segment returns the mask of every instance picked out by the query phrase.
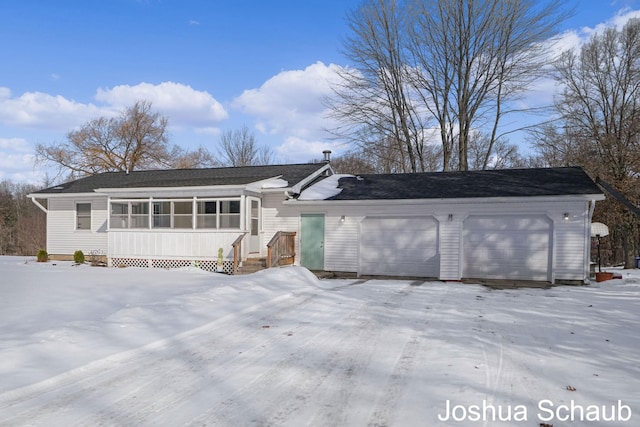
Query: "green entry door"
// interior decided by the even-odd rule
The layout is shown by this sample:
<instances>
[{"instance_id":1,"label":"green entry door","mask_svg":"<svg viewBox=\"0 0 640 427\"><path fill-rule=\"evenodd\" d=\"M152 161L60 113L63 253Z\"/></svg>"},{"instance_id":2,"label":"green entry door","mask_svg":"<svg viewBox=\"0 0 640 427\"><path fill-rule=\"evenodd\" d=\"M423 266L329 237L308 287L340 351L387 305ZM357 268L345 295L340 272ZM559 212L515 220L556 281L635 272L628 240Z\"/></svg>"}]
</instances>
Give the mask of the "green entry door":
<instances>
[{"instance_id":1,"label":"green entry door","mask_svg":"<svg viewBox=\"0 0 640 427\"><path fill-rule=\"evenodd\" d=\"M301 235L300 239L301 257L301 265L311 270L324 270L324 214L301 214Z\"/></svg>"}]
</instances>

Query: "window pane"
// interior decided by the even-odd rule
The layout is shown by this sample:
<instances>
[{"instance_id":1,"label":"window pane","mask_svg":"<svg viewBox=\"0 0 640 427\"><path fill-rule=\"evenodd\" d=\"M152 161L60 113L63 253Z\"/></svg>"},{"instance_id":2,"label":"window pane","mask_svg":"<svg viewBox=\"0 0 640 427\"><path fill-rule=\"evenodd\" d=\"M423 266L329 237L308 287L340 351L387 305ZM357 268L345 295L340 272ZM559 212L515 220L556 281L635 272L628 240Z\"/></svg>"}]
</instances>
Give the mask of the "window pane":
<instances>
[{"instance_id":1,"label":"window pane","mask_svg":"<svg viewBox=\"0 0 640 427\"><path fill-rule=\"evenodd\" d=\"M89 217L78 217L77 220L77 229L82 230L89 230L91 225L91 218Z\"/></svg>"},{"instance_id":2,"label":"window pane","mask_svg":"<svg viewBox=\"0 0 640 427\"><path fill-rule=\"evenodd\" d=\"M156 228L170 228L171 224L171 219L170 215L154 215L153 220L153 227Z\"/></svg>"},{"instance_id":3,"label":"window pane","mask_svg":"<svg viewBox=\"0 0 640 427\"><path fill-rule=\"evenodd\" d=\"M192 228L192 216L175 216L174 219L174 228Z\"/></svg>"},{"instance_id":4,"label":"window pane","mask_svg":"<svg viewBox=\"0 0 640 427\"><path fill-rule=\"evenodd\" d=\"M167 202L153 202L153 228L171 228L171 202L165 201Z\"/></svg>"},{"instance_id":5,"label":"window pane","mask_svg":"<svg viewBox=\"0 0 640 427\"><path fill-rule=\"evenodd\" d=\"M220 202L221 208L221 213L240 213L240 201L222 201Z\"/></svg>"},{"instance_id":6,"label":"window pane","mask_svg":"<svg viewBox=\"0 0 640 427\"><path fill-rule=\"evenodd\" d=\"M193 208L192 202L174 202L174 214L191 214L192 212L192 206Z\"/></svg>"},{"instance_id":7,"label":"window pane","mask_svg":"<svg viewBox=\"0 0 640 427\"><path fill-rule=\"evenodd\" d=\"M216 216L214 215L198 215L197 223L197 227L200 228L216 228Z\"/></svg>"},{"instance_id":8,"label":"window pane","mask_svg":"<svg viewBox=\"0 0 640 427\"><path fill-rule=\"evenodd\" d=\"M111 206L111 211L112 215L126 215L128 212L128 204L126 203L112 203Z\"/></svg>"},{"instance_id":9,"label":"window pane","mask_svg":"<svg viewBox=\"0 0 640 427\"><path fill-rule=\"evenodd\" d=\"M234 215L220 215L220 228L239 228L240 226L240 215L232 214Z\"/></svg>"},{"instance_id":10,"label":"window pane","mask_svg":"<svg viewBox=\"0 0 640 427\"><path fill-rule=\"evenodd\" d=\"M143 214L148 214L149 212L149 203L147 202L132 202L131 205L131 213L140 215Z\"/></svg>"},{"instance_id":11,"label":"window pane","mask_svg":"<svg viewBox=\"0 0 640 427\"><path fill-rule=\"evenodd\" d=\"M91 230L91 203L76 203L76 230Z\"/></svg>"},{"instance_id":12,"label":"window pane","mask_svg":"<svg viewBox=\"0 0 640 427\"><path fill-rule=\"evenodd\" d=\"M91 204L89 203L77 203L76 206L77 213L80 214L90 215L91 211Z\"/></svg>"},{"instance_id":13,"label":"window pane","mask_svg":"<svg viewBox=\"0 0 640 427\"><path fill-rule=\"evenodd\" d=\"M128 217L125 215L112 215L110 218L110 227L113 228L128 228L127 221Z\"/></svg>"},{"instance_id":14,"label":"window pane","mask_svg":"<svg viewBox=\"0 0 640 427\"><path fill-rule=\"evenodd\" d=\"M213 201L200 201L202 202L198 202L198 214L213 214L217 213L217 208L216 210L217 202Z\"/></svg>"},{"instance_id":15,"label":"window pane","mask_svg":"<svg viewBox=\"0 0 640 427\"><path fill-rule=\"evenodd\" d=\"M154 202L153 205L153 211L154 215L159 215L163 214L170 215L171 211L171 202L165 201L167 202Z\"/></svg>"},{"instance_id":16,"label":"window pane","mask_svg":"<svg viewBox=\"0 0 640 427\"><path fill-rule=\"evenodd\" d=\"M148 220L148 215L132 215L131 218L131 228L148 228L149 218Z\"/></svg>"}]
</instances>

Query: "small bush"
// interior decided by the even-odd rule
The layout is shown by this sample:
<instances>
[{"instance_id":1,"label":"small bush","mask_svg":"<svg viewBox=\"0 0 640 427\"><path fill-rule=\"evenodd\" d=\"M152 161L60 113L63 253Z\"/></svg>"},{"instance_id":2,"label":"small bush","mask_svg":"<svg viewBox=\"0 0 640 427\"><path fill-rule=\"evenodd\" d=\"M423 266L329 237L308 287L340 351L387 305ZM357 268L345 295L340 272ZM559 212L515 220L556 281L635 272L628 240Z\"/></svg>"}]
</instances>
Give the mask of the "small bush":
<instances>
[{"instance_id":1,"label":"small bush","mask_svg":"<svg viewBox=\"0 0 640 427\"><path fill-rule=\"evenodd\" d=\"M48 260L48 252L45 250L43 249L39 249L36 255L37 259L37 262L47 262Z\"/></svg>"},{"instance_id":2,"label":"small bush","mask_svg":"<svg viewBox=\"0 0 640 427\"><path fill-rule=\"evenodd\" d=\"M74 261L78 264L83 264L85 260L85 258L84 253L80 250L78 250L74 252Z\"/></svg>"}]
</instances>

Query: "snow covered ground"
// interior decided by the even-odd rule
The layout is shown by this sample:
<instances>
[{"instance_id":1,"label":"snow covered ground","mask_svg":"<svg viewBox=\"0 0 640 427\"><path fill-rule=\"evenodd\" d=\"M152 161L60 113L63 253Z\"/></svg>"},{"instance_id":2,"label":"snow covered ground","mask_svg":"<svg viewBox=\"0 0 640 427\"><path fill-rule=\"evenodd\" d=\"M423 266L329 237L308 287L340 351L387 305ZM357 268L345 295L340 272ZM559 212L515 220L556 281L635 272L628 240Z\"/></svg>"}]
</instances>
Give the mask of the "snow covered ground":
<instances>
[{"instance_id":1,"label":"snow covered ground","mask_svg":"<svg viewBox=\"0 0 640 427\"><path fill-rule=\"evenodd\" d=\"M639 426L640 422L640 271L622 271L623 279L578 287L557 287L549 289L490 290L479 285L401 280L318 280L304 268L290 267L234 277L194 270L109 269L61 262L41 264L30 258L0 257L0 426L44 425L49 426L139 425L156 426L198 425L229 426L287 425L292 426L538 426L542 423L557 426Z\"/></svg>"}]
</instances>

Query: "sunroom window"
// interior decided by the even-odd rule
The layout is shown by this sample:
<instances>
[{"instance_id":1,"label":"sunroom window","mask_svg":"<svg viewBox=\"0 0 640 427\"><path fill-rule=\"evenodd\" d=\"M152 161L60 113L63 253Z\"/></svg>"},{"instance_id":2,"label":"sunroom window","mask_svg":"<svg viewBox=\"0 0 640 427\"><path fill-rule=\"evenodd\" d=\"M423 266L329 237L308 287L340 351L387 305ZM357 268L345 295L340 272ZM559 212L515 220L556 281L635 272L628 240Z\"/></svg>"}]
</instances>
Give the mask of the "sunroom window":
<instances>
[{"instance_id":1,"label":"sunroom window","mask_svg":"<svg viewBox=\"0 0 640 427\"><path fill-rule=\"evenodd\" d=\"M129 219L128 215L129 209L128 210L129 205L128 202L111 202L110 228L129 228Z\"/></svg>"},{"instance_id":2,"label":"sunroom window","mask_svg":"<svg viewBox=\"0 0 640 427\"><path fill-rule=\"evenodd\" d=\"M130 202L131 210L131 228L149 228L149 202Z\"/></svg>"},{"instance_id":3,"label":"sunroom window","mask_svg":"<svg viewBox=\"0 0 640 427\"><path fill-rule=\"evenodd\" d=\"M220 201L220 224L219 228L240 228L240 201L236 200L232 200L230 201Z\"/></svg>"},{"instance_id":4,"label":"sunroom window","mask_svg":"<svg viewBox=\"0 0 640 427\"><path fill-rule=\"evenodd\" d=\"M171 201L163 201L161 202L153 202L153 228L171 228Z\"/></svg>"},{"instance_id":5,"label":"sunroom window","mask_svg":"<svg viewBox=\"0 0 640 427\"><path fill-rule=\"evenodd\" d=\"M173 202L174 228L192 228L193 220L193 203L190 201L179 201Z\"/></svg>"},{"instance_id":6,"label":"sunroom window","mask_svg":"<svg viewBox=\"0 0 640 427\"><path fill-rule=\"evenodd\" d=\"M217 228L217 201L197 201L197 228Z\"/></svg>"},{"instance_id":7,"label":"sunroom window","mask_svg":"<svg viewBox=\"0 0 640 427\"><path fill-rule=\"evenodd\" d=\"M119 201L117 202L111 202L110 227L113 228L149 228L149 201Z\"/></svg>"},{"instance_id":8,"label":"sunroom window","mask_svg":"<svg viewBox=\"0 0 640 427\"><path fill-rule=\"evenodd\" d=\"M217 229L240 228L240 199L205 199L191 198L193 199L145 200L110 200L110 229L148 229L149 227L159 229L194 229L194 223L197 229Z\"/></svg>"}]
</instances>

